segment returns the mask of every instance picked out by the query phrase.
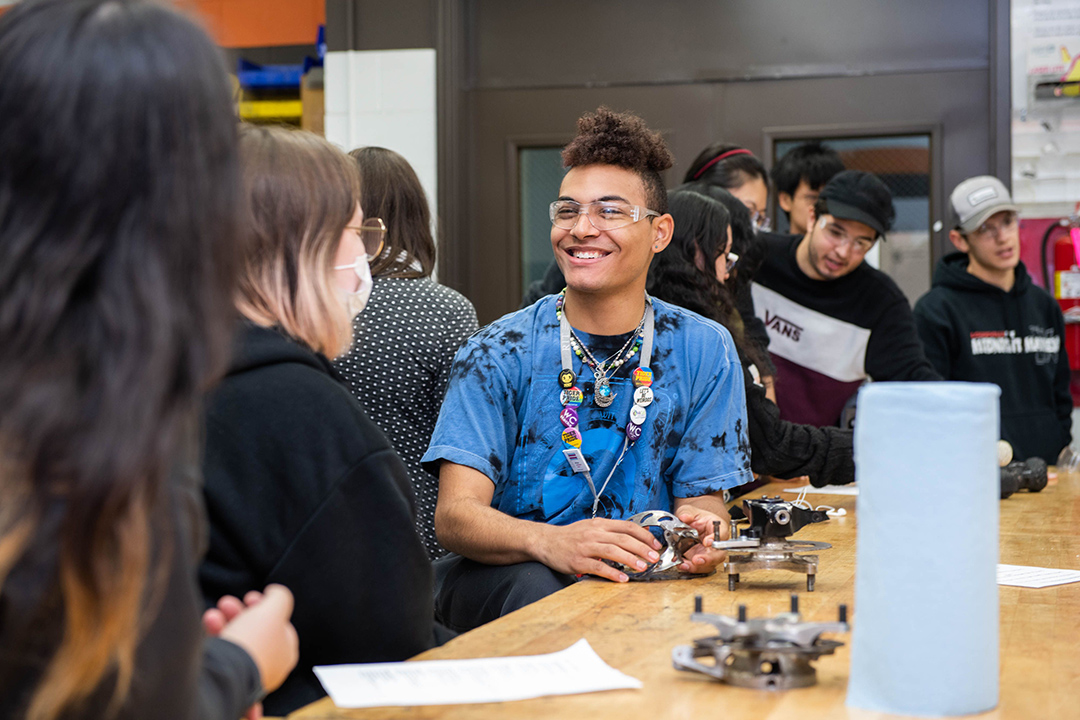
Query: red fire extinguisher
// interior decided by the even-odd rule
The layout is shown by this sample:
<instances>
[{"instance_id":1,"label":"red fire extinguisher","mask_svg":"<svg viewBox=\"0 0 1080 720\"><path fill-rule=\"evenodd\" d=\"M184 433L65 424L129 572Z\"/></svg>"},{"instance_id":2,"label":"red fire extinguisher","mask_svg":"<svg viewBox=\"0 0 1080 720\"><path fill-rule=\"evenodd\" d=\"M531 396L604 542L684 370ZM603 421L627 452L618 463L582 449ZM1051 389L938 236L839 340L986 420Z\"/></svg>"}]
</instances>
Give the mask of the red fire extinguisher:
<instances>
[{"instance_id":1,"label":"red fire extinguisher","mask_svg":"<svg viewBox=\"0 0 1080 720\"><path fill-rule=\"evenodd\" d=\"M1054 296L1062 310L1065 322L1065 336L1064 340L1071 370L1080 372L1080 216L1074 215L1050 225L1043 236L1041 250L1044 274L1044 284L1049 288L1046 275L1047 244L1056 231L1058 235L1053 247L1053 263L1054 279L1052 287Z\"/></svg>"}]
</instances>

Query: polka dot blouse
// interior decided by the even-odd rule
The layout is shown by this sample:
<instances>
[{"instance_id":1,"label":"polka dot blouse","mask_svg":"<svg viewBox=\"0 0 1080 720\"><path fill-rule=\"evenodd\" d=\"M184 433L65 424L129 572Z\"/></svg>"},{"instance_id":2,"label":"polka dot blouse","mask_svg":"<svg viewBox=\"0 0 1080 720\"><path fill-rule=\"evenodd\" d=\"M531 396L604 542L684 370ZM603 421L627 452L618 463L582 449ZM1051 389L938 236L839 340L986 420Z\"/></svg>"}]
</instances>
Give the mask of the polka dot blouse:
<instances>
[{"instance_id":1,"label":"polka dot blouse","mask_svg":"<svg viewBox=\"0 0 1080 720\"><path fill-rule=\"evenodd\" d=\"M336 368L373 420L386 434L408 469L417 500L417 525L432 560L446 553L435 538L433 521L439 481L420 467L420 459L427 449L445 393L454 356L461 343L478 328L475 308L464 296L427 278L375 278L369 303L355 321L355 343L350 352L333 362Z\"/></svg>"}]
</instances>

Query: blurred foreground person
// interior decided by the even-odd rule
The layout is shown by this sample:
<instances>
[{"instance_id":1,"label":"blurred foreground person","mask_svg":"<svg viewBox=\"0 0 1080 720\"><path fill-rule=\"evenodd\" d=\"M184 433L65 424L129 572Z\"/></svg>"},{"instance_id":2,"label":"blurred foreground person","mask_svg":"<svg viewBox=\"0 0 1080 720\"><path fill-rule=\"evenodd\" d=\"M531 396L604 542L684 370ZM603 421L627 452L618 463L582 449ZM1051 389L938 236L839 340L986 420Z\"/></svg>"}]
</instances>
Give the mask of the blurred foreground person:
<instances>
[{"instance_id":1,"label":"blurred foreground person","mask_svg":"<svg viewBox=\"0 0 1080 720\"><path fill-rule=\"evenodd\" d=\"M0 716L44 720L80 718L235 719L282 681L296 661L297 637L289 621L292 596L280 586L248 597L250 607L233 597L207 614L206 626L220 638L205 639L194 571L206 525L199 499L196 434L199 400L223 368L230 329L237 174L234 121L226 76L215 47L195 25L162 6L133 0L26 0L0 19L0 388Z\"/></svg>"}]
</instances>

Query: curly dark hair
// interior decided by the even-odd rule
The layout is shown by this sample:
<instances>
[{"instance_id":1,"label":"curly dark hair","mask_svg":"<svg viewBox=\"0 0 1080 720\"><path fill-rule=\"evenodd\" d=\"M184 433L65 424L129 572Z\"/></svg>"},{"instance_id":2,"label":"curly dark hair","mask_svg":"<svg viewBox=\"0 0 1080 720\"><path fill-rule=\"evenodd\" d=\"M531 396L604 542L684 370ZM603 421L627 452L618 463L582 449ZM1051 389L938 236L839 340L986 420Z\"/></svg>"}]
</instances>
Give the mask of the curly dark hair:
<instances>
[{"instance_id":1,"label":"curly dark hair","mask_svg":"<svg viewBox=\"0 0 1080 720\"><path fill-rule=\"evenodd\" d=\"M562 151L563 164L569 168L597 164L612 165L636 172L643 182L648 207L663 214L667 212L667 194L661 173L673 166L673 157L660 133L649 129L642 118L630 113L617 113L602 105L593 113L586 113L577 122L577 135Z\"/></svg>"},{"instance_id":2,"label":"curly dark hair","mask_svg":"<svg viewBox=\"0 0 1080 720\"><path fill-rule=\"evenodd\" d=\"M713 272L715 262L725 249L731 214L719 200L691 190L679 189L669 193L669 206L675 221L675 229L671 242L665 250L654 257L648 276L647 289L651 295L699 314L724 326L731 333L740 358L763 368L763 359L756 347L744 340L744 324L728 288L718 280Z\"/></svg>"}]
</instances>

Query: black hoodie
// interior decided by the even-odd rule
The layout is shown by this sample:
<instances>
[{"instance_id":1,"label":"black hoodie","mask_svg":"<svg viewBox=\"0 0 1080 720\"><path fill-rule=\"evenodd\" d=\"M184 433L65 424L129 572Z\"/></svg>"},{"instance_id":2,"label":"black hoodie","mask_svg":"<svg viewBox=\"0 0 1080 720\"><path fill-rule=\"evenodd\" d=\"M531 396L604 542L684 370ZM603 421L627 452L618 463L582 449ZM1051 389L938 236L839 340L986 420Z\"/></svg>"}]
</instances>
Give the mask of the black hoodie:
<instances>
[{"instance_id":1,"label":"black hoodie","mask_svg":"<svg viewBox=\"0 0 1080 720\"><path fill-rule=\"evenodd\" d=\"M210 526L210 548L200 569L200 581L208 605L227 593L241 598L248 590L261 590L269 583L282 583L296 596L293 623L299 635L300 662L281 687L263 702L268 715L283 715L325 694L311 669L313 665L403 660L433 646L432 569L414 522L414 502L408 472L383 433L368 417L348 389L337 380L328 359L272 330L245 323L231 369L221 385L210 394L206 413L205 494Z\"/></svg>"},{"instance_id":2,"label":"black hoodie","mask_svg":"<svg viewBox=\"0 0 1080 720\"><path fill-rule=\"evenodd\" d=\"M915 322L929 360L946 380L994 383L1001 388L1001 435L1013 445L1015 459L1039 457L1053 464L1062 448L1070 442L1072 401L1069 388L1070 374L1064 341L1064 320L1059 306L1049 294L1033 284L1022 262L1016 267L1014 285L1008 293L967 273L968 255L956 252L941 259L935 270L932 288L914 307Z\"/></svg>"}]
</instances>

